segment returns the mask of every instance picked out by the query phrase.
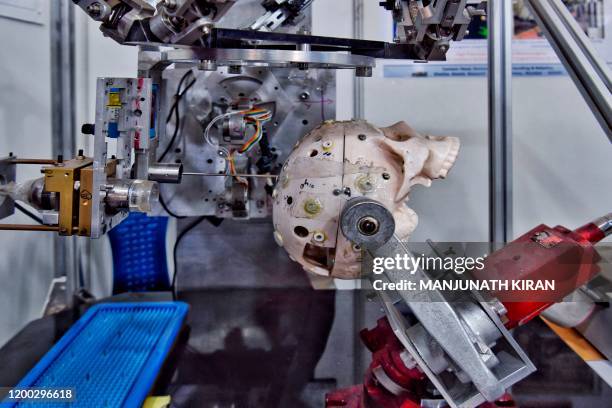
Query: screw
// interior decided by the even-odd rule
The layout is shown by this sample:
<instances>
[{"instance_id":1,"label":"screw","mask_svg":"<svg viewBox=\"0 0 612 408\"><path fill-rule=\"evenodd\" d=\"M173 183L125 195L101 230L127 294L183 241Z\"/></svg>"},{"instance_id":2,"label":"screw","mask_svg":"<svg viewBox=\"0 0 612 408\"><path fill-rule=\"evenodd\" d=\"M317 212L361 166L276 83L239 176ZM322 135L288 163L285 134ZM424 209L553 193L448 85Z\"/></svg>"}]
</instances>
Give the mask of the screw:
<instances>
[{"instance_id":1,"label":"screw","mask_svg":"<svg viewBox=\"0 0 612 408\"><path fill-rule=\"evenodd\" d=\"M367 138L368 137L364 134L360 134L359 133L358 138L361 141L365 141Z\"/></svg>"},{"instance_id":2,"label":"screw","mask_svg":"<svg viewBox=\"0 0 612 408\"><path fill-rule=\"evenodd\" d=\"M201 30L203 34L207 36L211 34L213 27L213 25L211 24L206 24L202 26Z\"/></svg>"},{"instance_id":3,"label":"screw","mask_svg":"<svg viewBox=\"0 0 612 408\"><path fill-rule=\"evenodd\" d=\"M242 72L242 67L239 65L232 65L228 67L228 73L231 74L241 74Z\"/></svg>"},{"instance_id":4,"label":"screw","mask_svg":"<svg viewBox=\"0 0 612 408\"><path fill-rule=\"evenodd\" d=\"M322 208L322 207L319 201L315 199L308 199L304 204L304 211L310 215L316 215L321 212Z\"/></svg>"},{"instance_id":5,"label":"screw","mask_svg":"<svg viewBox=\"0 0 612 408\"><path fill-rule=\"evenodd\" d=\"M163 5L167 8L171 10L177 9L176 8L177 5L175 0L164 0Z\"/></svg>"},{"instance_id":6,"label":"screw","mask_svg":"<svg viewBox=\"0 0 612 408\"><path fill-rule=\"evenodd\" d=\"M372 72L373 74L372 67L361 66L363 67L357 67L355 73L357 77L372 77Z\"/></svg>"},{"instance_id":7,"label":"screw","mask_svg":"<svg viewBox=\"0 0 612 408\"><path fill-rule=\"evenodd\" d=\"M334 189L333 192L334 195L337 196L341 195L342 194L342 190L340 189Z\"/></svg>"},{"instance_id":8,"label":"screw","mask_svg":"<svg viewBox=\"0 0 612 408\"><path fill-rule=\"evenodd\" d=\"M389 173L384 173L383 172L382 177L384 180L389 180L391 177Z\"/></svg>"},{"instance_id":9,"label":"screw","mask_svg":"<svg viewBox=\"0 0 612 408\"><path fill-rule=\"evenodd\" d=\"M359 190L364 193L370 192L374 190L376 182L368 175L363 175L356 181L356 185Z\"/></svg>"},{"instance_id":10,"label":"screw","mask_svg":"<svg viewBox=\"0 0 612 408\"><path fill-rule=\"evenodd\" d=\"M202 60L199 65L199 69L206 71L216 71L217 69L217 65L216 61L212 60Z\"/></svg>"}]
</instances>

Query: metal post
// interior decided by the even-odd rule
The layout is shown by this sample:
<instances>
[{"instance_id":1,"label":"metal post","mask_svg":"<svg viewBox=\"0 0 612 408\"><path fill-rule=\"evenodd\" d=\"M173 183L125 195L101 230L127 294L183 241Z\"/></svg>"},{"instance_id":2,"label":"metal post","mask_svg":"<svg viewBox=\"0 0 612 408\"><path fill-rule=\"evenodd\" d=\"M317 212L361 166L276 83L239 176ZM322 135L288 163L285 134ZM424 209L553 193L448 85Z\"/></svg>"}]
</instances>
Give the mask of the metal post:
<instances>
[{"instance_id":1,"label":"metal post","mask_svg":"<svg viewBox=\"0 0 612 408\"><path fill-rule=\"evenodd\" d=\"M68 1L51 2L50 8L51 18L51 98L52 120L52 149L54 155L62 155L66 157L73 157L75 148L75 83L74 64L75 60L74 31L74 7ZM65 304L69 307L72 303L72 295L79 285L76 250L76 242L74 238L60 237L55 237L54 243L55 277L67 276Z\"/></svg>"},{"instance_id":2,"label":"metal post","mask_svg":"<svg viewBox=\"0 0 612 408\"><path fill-rule=\"evenodd\" d=\"M75 60L74 31L74 7L67 2L52 2L51 9L51 66L52 108L53 154L71 158L74 154L75 144L75 81L74 64Z\"/></svg>"},{"instance_id":3,"label":"metal post","mask_svg":"<svg viewBox=\"0 0 612 408\"><path fill-rule=\"evenodd\" d=\"M363 119L365 102L364 97L364 78L357 75L354 79L354 119ZM364 9L364 4L363 0L353 0L353 38L359 39L363 39Z\"/></svg>"},{"instance_id":4,"label":"metal post","mask_svg":"<svg viewBox=\"0 0 612 408\"><path fill-rule=\"evenodd\" d=\"M528 0L528 4L538 24L545 33L551 45L598 121L608 138L612 141L612 83L610 70L606 64L597 54L586 35L565 6L560 0Z\"/></svg>"},{"instance_id":5,"label":"metal post","mask_svg":"<svg viewBox=\"0 0 612 408\"><path fill-rule=\"evenodd\" d=\"M512 237L512 112L511 108L512 100L512 51L513 17L512 1L500 0L488 0L488 24L489 28L488 51L489 119L490 179L490 241L499 243L508 242Z\"/></svg>"}]
</instances>

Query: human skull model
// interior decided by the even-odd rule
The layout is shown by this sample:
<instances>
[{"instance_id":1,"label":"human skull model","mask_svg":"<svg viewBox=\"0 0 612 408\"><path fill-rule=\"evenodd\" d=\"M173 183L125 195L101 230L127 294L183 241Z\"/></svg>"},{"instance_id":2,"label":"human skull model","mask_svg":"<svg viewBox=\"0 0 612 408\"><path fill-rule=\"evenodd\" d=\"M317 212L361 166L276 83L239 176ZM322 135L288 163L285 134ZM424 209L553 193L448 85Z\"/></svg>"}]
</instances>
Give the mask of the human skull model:
<instances>
[{"instance_id":1,"label":"human skull model","mask_svg":"<svg viewBox=\"0 0 612 408\"><path fill-rule=\"evenodd\" d=\"M339 227L340 215L345 203L352 198L363 196L376 200L382 204L393 214L396 226L395 233L401 240L408 240L418 223L417 214L405 204L412 186L419 184L429 187L433 179L444 178L456 160L460 144L456 137L421 136L403 121L386 128L378 128L364 121L351 121L343 122L327 121L311 132L298 142L284 165L274 194L273 219L275 241L287 251L291 259L300 263L306 271L319 275L347 279L359 278L361 274L361 248L345 239Z\"/></svg>"}]
</instances>

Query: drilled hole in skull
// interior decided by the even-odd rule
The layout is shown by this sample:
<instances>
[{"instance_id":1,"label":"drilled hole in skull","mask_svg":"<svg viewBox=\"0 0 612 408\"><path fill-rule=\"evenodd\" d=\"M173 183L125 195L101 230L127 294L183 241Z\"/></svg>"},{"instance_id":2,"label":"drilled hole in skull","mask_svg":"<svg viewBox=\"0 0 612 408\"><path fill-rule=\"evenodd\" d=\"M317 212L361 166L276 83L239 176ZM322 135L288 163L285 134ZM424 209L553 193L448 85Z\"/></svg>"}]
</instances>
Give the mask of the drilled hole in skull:
<instances>
[{"instance_id":1,"label":"drilled hole in skull","mask_svg":"<svg viewBox=\"0 0 612 408\"><path fill-rule=\"evenodd\" d=\"M309 234L309 233L308 229L302 226L296 226L294 229L294 231L295 235L301 238L304 238L308 236Z\"/></svg>"}]
</instances>

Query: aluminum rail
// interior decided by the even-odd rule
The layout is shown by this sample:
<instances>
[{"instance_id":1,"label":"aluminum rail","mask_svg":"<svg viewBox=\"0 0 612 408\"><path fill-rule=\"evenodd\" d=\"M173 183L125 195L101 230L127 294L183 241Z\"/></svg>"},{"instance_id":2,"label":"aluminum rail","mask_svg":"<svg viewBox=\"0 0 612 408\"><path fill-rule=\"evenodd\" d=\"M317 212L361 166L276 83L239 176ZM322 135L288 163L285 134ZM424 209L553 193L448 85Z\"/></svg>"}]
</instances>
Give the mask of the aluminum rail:
<instances>
[{"instance_id":1,"label":"aluminum rail","mask_svg":"<svg viewBox=\"0 0 612 408\"><path fill-rule=\"evenodd\" d=\"M528 0L527 2L536 20L546 35L553 48L573 80L610 141L612 141L612 83L610 70L604 61L597 55L588 38L568 10L560 0Z\"/></svg>"}]
</instances>

